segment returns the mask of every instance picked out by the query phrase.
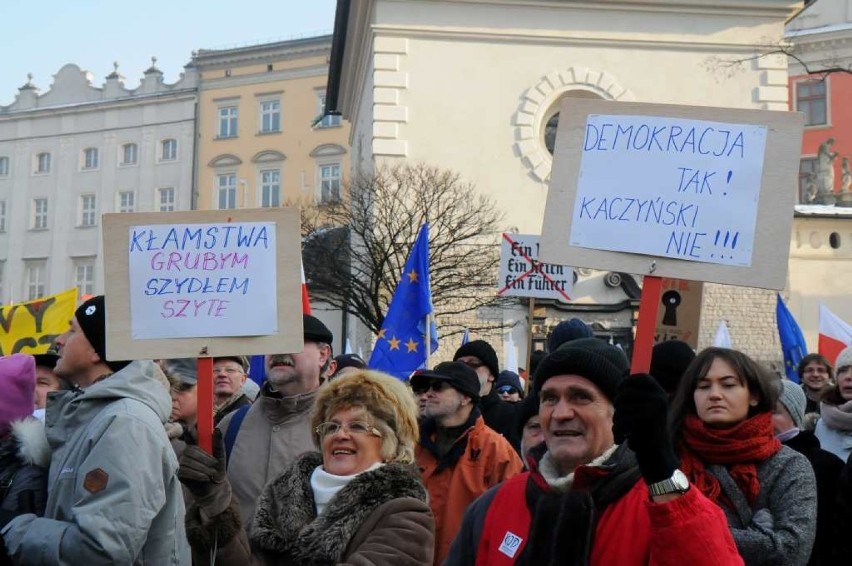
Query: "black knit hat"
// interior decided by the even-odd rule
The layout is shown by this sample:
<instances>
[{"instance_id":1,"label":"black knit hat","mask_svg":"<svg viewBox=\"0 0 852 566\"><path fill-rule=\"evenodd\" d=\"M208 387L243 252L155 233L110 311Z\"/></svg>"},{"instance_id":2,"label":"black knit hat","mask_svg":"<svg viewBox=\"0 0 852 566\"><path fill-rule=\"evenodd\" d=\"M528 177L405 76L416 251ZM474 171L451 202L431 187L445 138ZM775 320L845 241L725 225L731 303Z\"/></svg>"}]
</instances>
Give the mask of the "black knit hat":
<instances>
[{"instance_id":1,"label":"black knit hat","mask_svg":"<svg viewBox=\"0 0 852 566\"><path fill-rule=\"evenodd\" d=\"M551 377L559 375L572 374L584 377L593 383L613 402L619 385L629 371L629 362L622 350L598 338L581 338L563 344L548 356L539 364L534 379L536 395L541 390L544 382Z\"/></svg>"},{"instance_id":2,"label":"black knit hat","mask_svg":"<svg viewBox=\"0 0 852 566\"><path fill-rule=\"evenodd\" d=\"M553 330L548 338L548 351L553 352L561 345L572 340L583 338L589 338L594 336L592 329L581 320L576 318L571 318L573 319L560 321Z\"/></svg>"},{"instance_id":3,"label":"black knit hat","mask_svg":"<svg viewBox=\"0 0 852 566\"><path fill-rule=\"evenodd\" d=\"M475 340L463 345L456 351L452 361L455 361L462 357L469 356L473 356L477 358L488 368L495 379L499 374L499 364L497 354L491 345L483 340Z\"/></svg>"},{"instance_id":4,"label":"black knit hat","mask_svg":"<svg viewBox=\"0 0 852 566\"><path fill-rule=\"evenodd\" d=\"M514 405L515 411L515 419L513 423L514 429L515 437L519 439L523 437L523 429L528 420L539 413L539 400L537 395L532 394Z\"/></svg>"},{"instance_id":5,"label":"black knit hat","mask_svg":"<svg viewBox=\"0 0 852 566\"><path fill-rule=\"evenodd\" d=\"M105 344L106 337L105 316L105 302L103 294L91 298L80 305L75 312L75 317L85 336L102 361L115 372L119 371L131 363L129 361L108 361L106 357Z\"/></svg>"},{"instance_id":6,"label":"black knit hat","mask_svg":"<svg viewBox=\"0 0 852 566\"><path fill-rule=\"evenodd\" d=\"M303 314L303 336L305 341L316 342L331 344L333 341L333 333L317 318L308 314Z\"/></svg>"},{"instance_id":7,"label":"black knit hat","mask_svg":"<svg viewBox=\"0 0 852 566\"><path fill-rule=\"evenodd\" d=\"M461 362L442 362L432 370L419 371L412 375L410 382L413 389L425 387L429 381L436 380L445 381L454 388L464 394L470 397L475 401L479 401L480 383L477 373L473 369Z\"/></svg>"},{"instance_id":8,"label":"black knit hat","mask_svg":"<svg viewBox=\"0 0 852 566\"><path fill-rule=\"evenodd\" d=\"M667 393L672 394L676 391L683 374L696 355L691 346L685 342L678 340L670 340L658 343L653 347L649 372Z\"/></svg>"}]
</instances>

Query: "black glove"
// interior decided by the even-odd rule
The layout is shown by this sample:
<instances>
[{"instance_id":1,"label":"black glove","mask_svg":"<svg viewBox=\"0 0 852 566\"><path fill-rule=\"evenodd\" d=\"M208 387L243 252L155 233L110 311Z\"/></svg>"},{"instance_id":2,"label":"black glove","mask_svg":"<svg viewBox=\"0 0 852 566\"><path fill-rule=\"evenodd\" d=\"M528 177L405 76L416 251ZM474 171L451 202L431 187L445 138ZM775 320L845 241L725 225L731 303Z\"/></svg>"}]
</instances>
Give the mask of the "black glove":
<instances>
[{"instance_id":1,"label":"black glove","mask_svg":"<svg viewBox=\"0 0 852 566\"><path fill-rule=\"evenodd\" d=\"M635 453L640 470L644 480L648 485L670 478L679 465L668 430L668 401L667 394L657 382L649 374L635 374L624 379L619 388L614 404L615 408L613 432L616 443L622 443L626 440L631 450Z\"/></svg>"},{"instance_id":2,"label":"black glove","mask_svg":"<svg viewBox=\"0 0 852 566\"><path fill-rule=\"evenodd\" d=\"M210 517L220 514L228 507L231 497L231 489L226 477L226 462L224 441L220 430L215 428L212 443L213 455L208 454L198 446L193 444L187 445L179 460L178 476L180 480L192 494L200 508Z\"/></svg>"}]
</instances>

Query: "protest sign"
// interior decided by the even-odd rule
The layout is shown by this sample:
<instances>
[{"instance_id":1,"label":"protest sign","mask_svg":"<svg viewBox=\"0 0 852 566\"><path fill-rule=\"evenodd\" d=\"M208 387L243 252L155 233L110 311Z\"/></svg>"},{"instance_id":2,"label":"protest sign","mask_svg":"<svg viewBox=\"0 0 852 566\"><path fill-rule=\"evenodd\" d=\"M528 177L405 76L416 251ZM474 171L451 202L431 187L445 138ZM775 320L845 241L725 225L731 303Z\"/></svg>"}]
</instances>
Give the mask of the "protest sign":
<instances>
[{"instance_id":1,"label":"protest sign","mask_svg":"<svg viewBox=\"0 0 852 566\"><path fill-rule=\"evenodd\" d=\"M541 245L542 261L657 276L777 289L784 288L802 128L802 116L796 113L632 103L566 98L562 105Z\"/></svg>"},{"instance_id":2,"label":"protest sign","mask_svg":"<svg viewBox=\"0 0 852 566\"><path fill-rule=\"evenodd\" d=\"M45 353L53 344L55 338L67 330L77 305L77 289L73 288L57 294L40 298L30 301L12 304L0 308L0 355L8 355L16 353L37 354Z\"/></svg>"},{"instance_id":3,"label":"protest sign","mask_svg":"<svg viewBox=\"0 0 852 566\"><path fill-rule=\"evenodd\" d=\"M273 209L116 214L104 215L104 232L107 314L107 356L113 359L188 357L295 352L302 350L301 320L299 213L294 207Z\"/></svg>"},{"instance_id":4,"label":"protest sign","mask_svg":"<svg viewBox=\"0 0 852 566\"><path fill-rule=\"evenodd\" d=\"M503 233L502 238L498 287L498 295L553 299L569 301L573 286L573 269L567 266L546 264L538 261L539 251L539 236Z\"/></svg>"},{"instance_id":5,"label":"protest sign","mask_svg":"<svg viewBox=\"0 0 852 566\"><path fill-rule=\"evenodd\" d=\"M656 328L654 336L654 343L672 340L680 340L689 344L693 349L697 348L703 293L703 283L678 279L662 278L662 293L660 299L660 305L656 320Z\"/></svg>"}]
</instances>

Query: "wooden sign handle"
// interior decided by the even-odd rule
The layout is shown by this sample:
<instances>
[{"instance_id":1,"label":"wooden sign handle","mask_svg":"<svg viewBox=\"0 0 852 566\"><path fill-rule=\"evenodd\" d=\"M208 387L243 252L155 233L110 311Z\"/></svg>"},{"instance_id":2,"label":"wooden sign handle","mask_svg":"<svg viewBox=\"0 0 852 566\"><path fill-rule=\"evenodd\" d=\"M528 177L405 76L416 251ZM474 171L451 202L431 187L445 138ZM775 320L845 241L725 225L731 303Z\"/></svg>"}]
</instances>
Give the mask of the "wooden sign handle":
<instances>
[{"instance_id":1,"label":"wooden sign handle","mask_svg":"<svg viewBox=\"0 0 852 566\"><path fill-rule=\"evenodd\" d=\"M633 347L631 373L648 373L650 369L652 350L654 343L654 336L656 325L656 320L660 302L662 286L662 277L647 275L643 279L642 292L638 317L636 334Z\"/></svg>"},{"instance_id":2,"label":"wooden sign handle","mask_svg":"<svg viewBox=\"0 0 852 566\"><path fill-rule=\"evenodd\" d=\"M197 422L198 444L205 452L212 455L212 447L214 403L213 366L213 357L202 357L197 359L197 409L198 417Z\"/></svg>"}]
</instances>

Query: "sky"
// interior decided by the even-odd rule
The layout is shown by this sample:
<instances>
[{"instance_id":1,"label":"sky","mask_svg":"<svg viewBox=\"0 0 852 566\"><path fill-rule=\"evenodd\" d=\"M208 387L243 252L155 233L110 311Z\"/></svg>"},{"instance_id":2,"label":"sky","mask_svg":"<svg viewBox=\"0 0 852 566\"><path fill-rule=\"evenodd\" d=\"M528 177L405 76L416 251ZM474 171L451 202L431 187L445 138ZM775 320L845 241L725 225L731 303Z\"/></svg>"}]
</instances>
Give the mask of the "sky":
<instances>
[{"instance_id":1,"label":"sky","mask_svg":"<svg viewBox=\"0 0 852 566\"><path fill-rule=\"evenodd\" d=\"M154 56L167 84L177 81L193 50L225 48L332 33L336 0L241 0L229 2L222 0L143 0L139 3L92 0L0 0L0 21L3 25L0 46L3 62L0 78L0 105L7 105L14 101L18 88L27 82L27 74L32 72L34 84L44 93L49 89L55 73L66 63L74 63L93 74L92 86L102 87L105 76L113 71L113 62L117 61L127 88L136 88Z\"/></svg>"}]
</instances>

